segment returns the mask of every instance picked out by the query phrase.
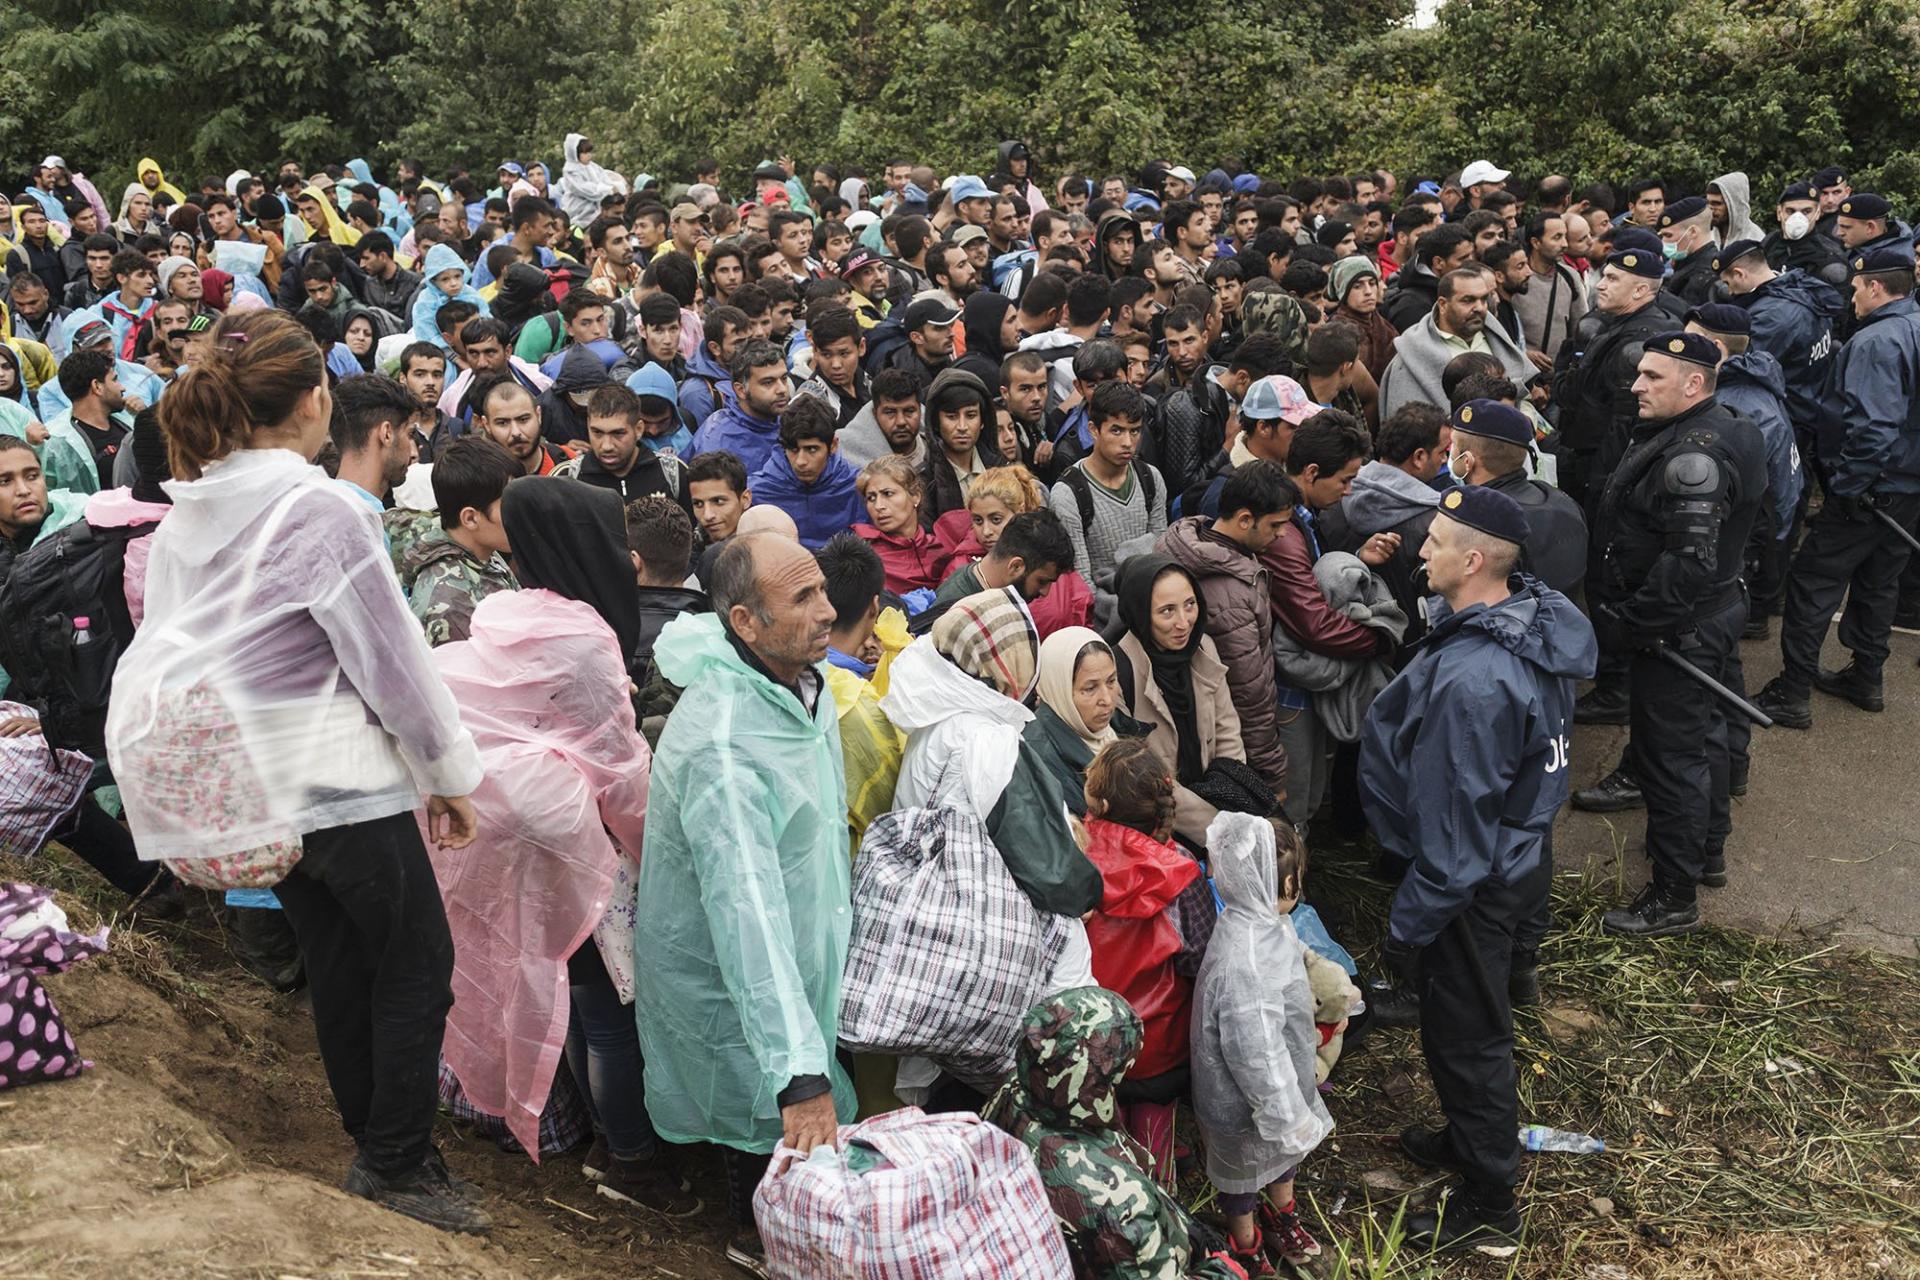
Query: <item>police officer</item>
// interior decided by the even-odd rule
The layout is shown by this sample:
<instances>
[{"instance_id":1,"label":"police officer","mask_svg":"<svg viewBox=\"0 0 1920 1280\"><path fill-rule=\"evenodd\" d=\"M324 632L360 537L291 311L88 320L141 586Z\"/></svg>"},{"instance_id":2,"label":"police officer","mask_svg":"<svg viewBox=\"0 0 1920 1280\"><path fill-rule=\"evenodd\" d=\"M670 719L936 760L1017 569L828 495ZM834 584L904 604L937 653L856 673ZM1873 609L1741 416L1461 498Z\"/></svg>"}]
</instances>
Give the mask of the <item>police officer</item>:
<instances>
[{"instance_id":1,"label":"police officer","mask_svg":"<svg viewBox=\"0 0 1920 1280\"><path fill-rule=\"evenodd\" d=\"M1761 243L1767 262L1776 271L1796 269L1832 285L1844 285L1847 271L1845 250L1833 238L1814 227L1818 203L1811 186L1803 181L1784 188L1776 204L1777 229L1767 234Z\"/></svg>"},{"instance_id":2,"label":"police officer","mask_svg":"<svg viewBox=\"0 0 1920 1280\"><path fill-rule=\"evenodd\" d=\"M1612 647L1631 651L1631 772L1640 782L1648 812L1646 847L1653 864L1653 880L1630 906L1609 911L1602 922L1608 931L1635 936L1665 936L1699 929L1696 885L1724 883L1724 844L1730 830L1727 710L1716 697L1653 651L1663 646L1737 692L1741 682L1736 648L1747 610L1742 582L1743 551L1768 485L1765 447L1757 426L1726 409L1714 398L1721 349L1699 333L1674 331L1649 341L1634 388L1641 414L1629 449L1601 497L1593 532L1602 565L1588 587L1597 622Z\"/></svg>"},{"instance_id":3,"label":"police officer","mask_svg":"<svg viewBox=\"0 0 1920 1280\"><path fill-rule=\"evenodd\" d=\"M1560 487L1589 512L1604 486L1607 474L1622 452L1638 412L1632 391L1645 341L1675 324L1658 303L1665 267L1659 254L1637 245L1607 256L1596 289L1597 330L1574 357L1575 363L1556 378L1555 397L1560 412L1555 439ZM1576 705L1577 723L1626 724L1629 713L1624 655L1604 655L1598 682Z\"/></svg>"},{"instance_id":4,"label":"police officer","mask_svg":"<svg viewBox=\"0 0 1920 1280\"><path fill-rule=\"evenodd\" d=\"M1658 234L1663 244L1665 255L1673 261L1674 268L1662 287L1677 297L1689 308L1710 301L1714 282L1711 213L1704 197L1690 196L1666 205L1658 223Z\"/></svg>"},{"instance_id":5,"label":"police officer","mask_svg":"<svg viewBox=\"0 0 1920 1280\"><path fill-rule=\"evenodd\" d=\"M1806 729L1811 725L1810 686L1872 712L1883 710L1881 670L1886 659L1899 579L1911 550L1879 513L1911 531L1920 517L1920 400L1912 390L1920 384L1920 314L1914 303L1914 249L1899 240L1852 256L1852 307L1858 328L1835 359L1830 419L1817 440L1821 461L1829 478L1825 502L1807 524L1807 533L1791 565L1781 637L1784 669L1760 694L1757 705L1783 727ZM1844 595L1847 603L1840 624L1840 641L1852 654L1852 661L1840 672L1821 670L1817 661L1829 622Z\"/></svg>"},{"instance_id":6,"label":"police officer","mask_svg":"<svg viewBox=\"0 0 1920 1280\"><path fill-rule=\"evenodd\" d=\"M1596 652L1592 627L1566 597L1514 570L1531 529L1519 504L1489 487L1452 488L1442 498L1420 553L1438 600L1429 600L1431 630L1413 660L1373 702L1363 730L1359 771L1363 802L1374 832L1387 851L1411 864L1392 903L1385 957L1399 985L1419 992L1422 1047L1446 1122L1441 1127L1414 1126L1401 1133L1402 1150L1417 1163L1462 1174L1464 1186L1442 1215L1425 1212L1408 1220L1409 1241L1425 1249L1496 1242L1517 1234L1518 1116L1512 1015L1506 990L1516 930L1545 891L1550 872L1542 847L1567 791L1567 760L1574 681L1592 673Z\"/></svg>"}]
</instances>

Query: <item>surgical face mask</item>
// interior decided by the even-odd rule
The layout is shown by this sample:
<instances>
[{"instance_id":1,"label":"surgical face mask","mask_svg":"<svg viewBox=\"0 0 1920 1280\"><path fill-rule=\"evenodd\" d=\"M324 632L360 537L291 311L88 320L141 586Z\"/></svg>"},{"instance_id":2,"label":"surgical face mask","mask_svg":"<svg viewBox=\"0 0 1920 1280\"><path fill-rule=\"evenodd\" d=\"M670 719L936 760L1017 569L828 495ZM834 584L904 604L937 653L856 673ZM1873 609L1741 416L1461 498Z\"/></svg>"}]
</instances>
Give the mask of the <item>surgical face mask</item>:
<instances>
[{"instance_id":1,"label":"surgical face mask","mask_svg":"<svg viewBox=\"0 0 1920 1280\"><path fill-rule=\"evenodd\" d=\"M1662 249L1664 257L1669 261L1676 260L1682 256L1681 252L1676 244L1669 242L1664 242Z\"/></svg>"},{"instance_id":2,"label":"surgical face mask","mask_svg":"<svg viewBox=\"0 0 1920 1280\"><path fill-rule=\"evenodd\" d=\"M1809 217L1805 212L1795 211L1787 216L1782 226L1782 235L1789 240L1797 240L1807 235L1812 225Z\"/></svg>"},{"instance_id":3,"label":"surgical face mask","mask_svg":"<svg viewBox=\"0 0 1920 1280\"><path fill-rule=\"evenodd\" d=\"M1447 465L1447 471L1458 482L1466 484L1471 467L1463 461L1467 454L1450 454Z\"/></svg>"}]
</instances>

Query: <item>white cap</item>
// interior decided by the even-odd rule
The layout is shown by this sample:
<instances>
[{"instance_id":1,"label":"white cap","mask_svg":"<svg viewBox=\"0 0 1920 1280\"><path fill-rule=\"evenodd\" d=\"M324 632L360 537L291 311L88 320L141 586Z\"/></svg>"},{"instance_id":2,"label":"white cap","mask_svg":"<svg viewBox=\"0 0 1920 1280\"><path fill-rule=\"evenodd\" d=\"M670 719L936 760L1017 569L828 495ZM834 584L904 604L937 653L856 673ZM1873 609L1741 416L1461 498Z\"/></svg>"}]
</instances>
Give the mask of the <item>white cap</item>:
<instances>
[{"instance_id":1,"label":"white cap","mask_svg":"<svg viewBox=\"0 0 1920 1280\"><path fill-rule=\"evenodd\" d=\"M63 158L57 155L48 155L41 163L39 167L44 168L57 168L65 171L68 167Z\"/></svg>"},{"instance_id":2,"label":"white cap","mask_svg":"<svg viewBox=\"0 0 1920 1280\"><path fill-rule=\"evenodd\" d=\"M1501 182L1509 177L1510 171L1499 168L1489 161L1479 159L1469 164L1460 174L1460 184L1462 188L1484 183Z\"/></svg>"},{"instance_id":3,"label":"white cap","mask_svg":"<svg viewBox=\"0 0 1920 1280\"><path fill-rule=\"evenodd\" d=\"M1176 166L1168 170L1168 176L1180 179L1190 185L1196 184L1196 178L1194 172L1186 166Z\"/></svg>"}]
</instances>

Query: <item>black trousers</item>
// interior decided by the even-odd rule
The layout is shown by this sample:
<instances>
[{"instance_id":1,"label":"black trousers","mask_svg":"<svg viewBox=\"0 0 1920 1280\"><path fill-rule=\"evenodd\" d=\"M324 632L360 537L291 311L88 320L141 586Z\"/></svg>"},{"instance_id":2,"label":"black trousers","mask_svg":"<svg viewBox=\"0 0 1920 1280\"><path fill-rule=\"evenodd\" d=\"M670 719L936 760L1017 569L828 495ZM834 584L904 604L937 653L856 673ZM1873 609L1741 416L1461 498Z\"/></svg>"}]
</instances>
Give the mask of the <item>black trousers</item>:
<instances>
[{"instance_id":1,"label":"black trousers","mask_svg":"<svg viewBox=\"0 0 1920 1280\"><path fill-rule=\"evenodd\" d=\"M1910 546L1881 520L1850 511L1837 511L1831 502L1808 520L1806 536L1792 560L1781 637L1785 681L1800 693L1810 688L1830 620L1844 595L1846 602L1839 626L1839 639L1861 667L1877 673L1888 657L1891 623L1898 599L1898 583L1910 556ZM1904 528L1912 529L1920 515L1920 495L1904 495L1890 501L1884 510Z\"/></svg>"},{"instance_id":2,"label":"black trousers","mask_svg":"<svg viewBox=\"0 0 1920 1280\"><path fill-rule=\"evenodd\" d=\"M137 897L162 877L171 877L158 862L140 860L130 832L104 811L90 792L81 798L74 811L53 834L52 838L63 844L118 890L130 897Z\"/></svg>"},{"instance_id":3,"label":"black trousers","mask_svg":"<svg viewBox=\"0 0 1920 1280\"><path fill-rule=\"evenodd\" d=\"M1729 795L1729 714L1725 705L1698 682L1646 650L1632 658L1631 767L1640 784L1647 808L1646 847L1656 884L1670 897L1692 901L1709 853L1723 850L1731 828ZM1735 692L1745 692L1737 645L1748 614L1744 598L1736 598L1730 605L1700 618L1693 629L1669 647Z\"/></svg>"},{"instance_id":4,"label":"black trousers","mask_svg":"<svg viewBox=\"0 0 1920 1280\"><path fill-rule=\"evenodd\" d=\"M437 1105L437 1064L451 1003L452 943L438 887L414 818L409 812L328 829L304 836L302 859L275 890L300 945L308 978L319 1047L344 1127L359 1146L362 1161L377 1175L410 1174L428 1156Z\"/></svg>"},{"instance_id":5,"label":"black trousers","mask_svg":"<svg viewBox=\"0 0 1920 1280\"><path fill-rule=\"evenodd\" d=\"M1472 902L1422 953L1420 986L1421 1045L1447 1125L1446 1132L1456 1162L1465 1170L1465 1191L1476 1204L1498 1213L1512 1206L1519 1168L1517 1075L1512 1017L1507 988L1516 927L1542 894L1549 872L1544 862L1513 884L1489 881L1478 890Z\"/></svg>"},{"instance_id":6,"label":"black trousers","mask_svg":"<svg viewBox=\"0 0 1920 1280\"><path fill-rule=\"evenodd\" d=\"M1553 834L1550 828L1542 841L1540 855L1543 873L1533 879L1536 896L1519 918L1515 928L1514 952L1530 955L1535 954L1555 924L1550 901L1550 892L1553 869Z\"/></svg>"}]
</instances>

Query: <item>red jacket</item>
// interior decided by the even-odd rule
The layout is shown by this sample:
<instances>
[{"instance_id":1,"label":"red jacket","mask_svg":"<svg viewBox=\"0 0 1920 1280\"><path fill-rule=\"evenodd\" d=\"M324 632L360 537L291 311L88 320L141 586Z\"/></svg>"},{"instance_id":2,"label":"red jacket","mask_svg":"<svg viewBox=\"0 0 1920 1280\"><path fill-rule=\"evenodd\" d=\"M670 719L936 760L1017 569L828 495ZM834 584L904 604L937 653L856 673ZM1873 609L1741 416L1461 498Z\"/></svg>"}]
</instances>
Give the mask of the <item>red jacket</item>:
<instances>
[{"instance_id":1,"label":"red jacket","mask_svg":"<svg viewBox=\"0 0 1920 1280\"><path fill-rule=\"evenodd\" d=\"M1040 600L1027 602L1040 640L1066 627L1091 625L1093 594L1085 579L1074 570L1068 569ZM972 533L970 512L964 508L942 514L935 522L931 533L935 543L934 558L940 563L939 578L942 583L955 572L972 564L985 555L985 550Z\"/></svg>"},{"instance_id":2,"label":"red jacket","mask_svg":"<svg viewBox=\"0 0 1920 1280\"><path fill-rule=\"evenodd\" d=\"M1166 913L1171 903L1200 875L1200 865L1171 844L1105 820L1091 818L1085 823L1089 839L1087 855L1103 876L1104 890L1101 906L1086 923L1095 981L1125 998L1142 1020L1145 1034L1141 1056L1129 1075L1144 1077L1157 1076L1188 1061L1192 984L1174 971L1173 961L1183 946L1179 930Z\"/></svg>"},{"instance_id":3,"label":"red jacket","mask_svg":"<svg viewBox=\"0 0 1920 1280\"><path fill-rule=\"evenodd\" d=\"M885 585L887 590L897 595L904 595L915 590L936 588L941 580L933 535L917 528L910 540L881 532L870 523L856 523L851 526L852 532L870 544L880 557L886 570Z\"/></svg>"},{"instance_id":4,"label":"red jacket","mask_svg":"<svg viewBox=\"0 0 1920 1280\"><path fill-rule=\"evenodd\" d=\"M1266 570L1273 621L1314 652L1336 657L1368 658L1380 655L1380 632L1359 624L1328 605L1316 579L1305 531L1295 522L1289 522L1260 558Z\"/></svg>"}]
</instances>

